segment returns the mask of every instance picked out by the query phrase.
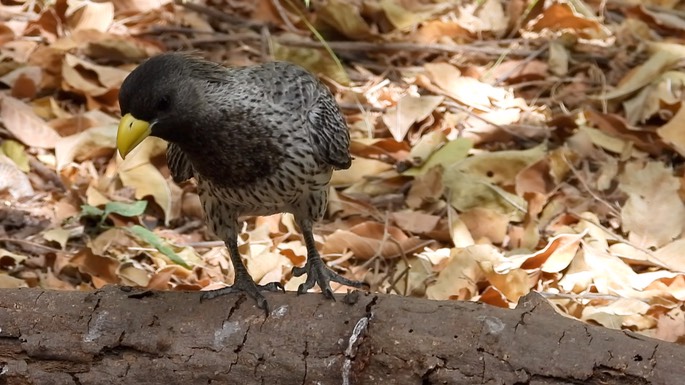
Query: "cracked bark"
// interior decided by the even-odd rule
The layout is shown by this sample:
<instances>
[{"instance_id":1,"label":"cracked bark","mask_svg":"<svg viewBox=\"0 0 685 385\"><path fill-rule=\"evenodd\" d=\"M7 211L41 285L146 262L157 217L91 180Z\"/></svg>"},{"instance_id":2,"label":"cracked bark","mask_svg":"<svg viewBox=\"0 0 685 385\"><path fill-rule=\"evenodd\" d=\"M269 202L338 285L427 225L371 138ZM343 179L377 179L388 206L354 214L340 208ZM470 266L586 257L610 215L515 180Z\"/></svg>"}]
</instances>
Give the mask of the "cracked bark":
<instances>
[{"instance_id":1,"label":"cracked bark","mask_svg":"<svg viewBox=\"0 0 685 385\"><path fill-rule=\"evenodd\" d=\"M685 347L648 338L632 333L587 325L558 314L536 294L525 296L514 311L476 303L449 301L441 302L387 295L349 295L331 303L318 294L305 295L266 293L272 309L269 318L241 295L227 296L200 302L198 293L132 291L128 288L109 287L95 292L60 292L37 289L3 290L0 299L0 385L39 384L71 385L124 384L378 384L680 384L685 375L681 357L685 357Z\"/></svg>"}]
</instances>

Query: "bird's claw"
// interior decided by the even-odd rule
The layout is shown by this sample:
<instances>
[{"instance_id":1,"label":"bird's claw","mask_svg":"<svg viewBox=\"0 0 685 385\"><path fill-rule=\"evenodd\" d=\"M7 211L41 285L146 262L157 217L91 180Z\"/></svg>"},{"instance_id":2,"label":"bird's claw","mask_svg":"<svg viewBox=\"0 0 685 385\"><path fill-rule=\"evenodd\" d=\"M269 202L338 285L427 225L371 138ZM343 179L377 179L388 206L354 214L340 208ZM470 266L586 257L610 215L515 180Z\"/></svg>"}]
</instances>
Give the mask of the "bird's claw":
<instances>
[{"instance_id":1,"label":"bird's claw","mask_svg":"<svg viewBox=\"0 0 685 385\"><path fill-rule=\"evenodd\" d=\"M326 267L321 259L308 259L304 267L294 267L292 271L293 276L298 277L307 274L307 280L298 287L298 295L303 294L313 287L316 282L326 298L334 300L333 292L330 287L330 281L357 288L369 287L367 283L351 280L338 274Z\"/></svg>"},{"instance_id":2,"label":"bird's claw","mask_svg":"<svg viewBox=\"0 0 685 385\"><path fill-rule=\"evenodd\" d=\"M202 301L211 299L228 294L239 293L245 293L256 300L258 308L265 310L268 314L269 310L267 300L260 292L263 291L277 292L278 291L285 292L283 285L279 282L272 282L265 285L258 285L249 277L241 279L236 277L235 283L231 286L220 288L215 290L202 292L200 299Z\"/></svg>"}]
</instances>

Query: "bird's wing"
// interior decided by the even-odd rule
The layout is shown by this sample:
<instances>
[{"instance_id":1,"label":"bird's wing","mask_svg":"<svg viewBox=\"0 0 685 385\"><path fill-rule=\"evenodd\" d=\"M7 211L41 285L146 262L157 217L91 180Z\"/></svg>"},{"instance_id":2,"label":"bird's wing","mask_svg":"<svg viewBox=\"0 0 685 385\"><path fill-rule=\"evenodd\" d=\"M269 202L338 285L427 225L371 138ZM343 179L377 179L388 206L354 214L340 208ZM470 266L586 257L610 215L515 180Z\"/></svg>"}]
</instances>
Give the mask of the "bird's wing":
<instances>
[{"instance_id":1,"label":"bird's wing","mask_svg":"<svg viewBox=\"0 0 685 385\"><path fill-rule=\"evenodd\" d=\"M166 151L167 161L174 182L180 183L190 179L193 175L193 169L190 162L186 156L178 146L172 143L169 143Z\"/></svg>"},{"instance_id":2,"label":"bird's wing","mask_svg":"<svg viewBox=\"0 0 685 385\"><path fill-rule=\"evenodd\" d=\"M327 89L322 84L317 84L315 92L318 96L308 113L307 117L311 125L309 130L310 138L320 158L328 164L338 169L346 169L350 167L351 163L351 158L349 150L350 140L349 132L346 123L340 110L337 104Z\"/></svg>"},{"instance_id":3,"label":"bird's wing","mask_svg":"<svg viewBox=\"0 0 685 385\"><path fill-rule=\"evenodd\" d=\"M348 128L341 111L330 91L313 75L302 67L287 62L269 62L258 66L235 68L230 70L214 68L208 68L203 73L212 73L209 84L216 84L218 88L230 89L243 88L244 99L254 98L258 99L266 97L275 105L287 111L300 111L306 115L306 119L309 124L307 128L311 143L319 160L337 169L346 169L350 167L352 159L349 152L350 138ZM253 88L245 88L243 83L253 84Z\"/></svg>"},{"instance_id":4,"label":"bird's wing","mask_svg":"<svg viewBox=\"0 0 685 385\"><path fill-rule=\"evenodd\" d=\"M312 74L300 66L290 63L274 61L252 68L253 74L263 82L263 89L274 104L289 111L303 111L309 124L306 130L309 135L311 143L319 160L337 169L348 169L351 164L351 157L349 152L350 138L348 128L341 111L330 91Z\"/></svg>"}]
</instances>

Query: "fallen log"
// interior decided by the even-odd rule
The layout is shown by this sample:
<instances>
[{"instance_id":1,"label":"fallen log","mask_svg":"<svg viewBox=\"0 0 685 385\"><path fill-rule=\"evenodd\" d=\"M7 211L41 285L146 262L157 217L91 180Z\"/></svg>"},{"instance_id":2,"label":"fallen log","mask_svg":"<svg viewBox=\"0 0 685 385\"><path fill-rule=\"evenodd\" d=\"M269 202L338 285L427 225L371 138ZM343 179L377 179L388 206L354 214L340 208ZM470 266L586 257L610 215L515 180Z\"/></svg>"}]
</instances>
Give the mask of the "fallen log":
<instances>
[{"instance_id":1,"label":"fallen log","mask_svg":"<svg viewBox=\"0 0 685 385\"><path fill-rule=\"evenodd\" d=\"M268 317L243 295L230 295L200 302L200 293L142 291L124 287L108 287L94 292L62 292L38 289L6 289L0 294L0 384L90 385L95 384L579 384L676 384L685 382L685 347L634 334L585 324L558 314L540 295L532 293L522 299L514 311L472 302L434 301L390 295L353 293L336 296L337 302L329 301L319 294L266 293L271 309Z\"/></svg>"}]
</instances>

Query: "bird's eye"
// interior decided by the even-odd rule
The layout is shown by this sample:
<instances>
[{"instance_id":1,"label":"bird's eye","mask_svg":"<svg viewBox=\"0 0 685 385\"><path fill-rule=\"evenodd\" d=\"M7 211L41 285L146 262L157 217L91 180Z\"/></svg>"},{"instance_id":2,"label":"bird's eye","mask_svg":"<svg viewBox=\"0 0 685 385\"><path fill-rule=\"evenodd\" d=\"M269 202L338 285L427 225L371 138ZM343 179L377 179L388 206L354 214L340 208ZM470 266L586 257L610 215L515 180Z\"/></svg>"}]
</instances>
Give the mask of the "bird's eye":
<instances>
[{"instance_id":1,"label":"bird's eye","mask_svg":"<svg viewBox=\"0 0 685 385\"><path fill-rule=\"evenodd\" d=\"M165 95L166 96L161 97L157 103L156 109L159 111L165 111L169 109L171 104L170 97Z\"/></svg>"}]
</instances>

